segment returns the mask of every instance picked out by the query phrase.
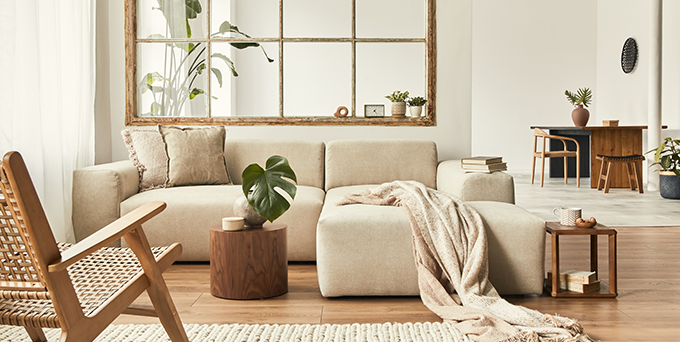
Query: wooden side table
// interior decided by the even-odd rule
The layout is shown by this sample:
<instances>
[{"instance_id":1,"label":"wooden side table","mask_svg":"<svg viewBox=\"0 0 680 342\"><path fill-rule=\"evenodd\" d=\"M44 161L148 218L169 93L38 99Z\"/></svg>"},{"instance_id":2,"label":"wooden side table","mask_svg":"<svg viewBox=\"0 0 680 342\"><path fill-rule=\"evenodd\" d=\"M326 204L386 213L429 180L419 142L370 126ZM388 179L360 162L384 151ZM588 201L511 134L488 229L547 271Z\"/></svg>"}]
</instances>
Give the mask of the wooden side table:
<instances>
[{"instance_id":1,"label":"wooden side table","mask_svg":"<svg viewBox=\"0 0 680 342\"><path fill-rule=\"evenodd\" d=\"M546 232L551 235L552 245L552 284L546 285L546 290L554 297L585 297L612 298L617 296L617 265L616 230L598 223L594 228L583 228L568 226L563 226L558 222L548 222L546 226ZM591 292L583 293L574 292L560 289L558 284L559 276L554 276L560 274L559 269L559 235L590 235L590 271L598 272L598 245L597 241L599 235L607 235L609 243L609 289L605 286L601 284L600 290Z\"/></svg>"},{"instance_id":2,"label":"wooden side table","mask_svg":"<svg viewBox=\"0 0 680 342\"><path fill-rule=\"evenodd\" d=\"M261 228L247 228L241 231L225 231L218 225L210 227L210 293L214 296L229 299L259 299L273 297L286 293L288 289L287 246L286 224L266 224Z\"/></svg>"}]
</instances>

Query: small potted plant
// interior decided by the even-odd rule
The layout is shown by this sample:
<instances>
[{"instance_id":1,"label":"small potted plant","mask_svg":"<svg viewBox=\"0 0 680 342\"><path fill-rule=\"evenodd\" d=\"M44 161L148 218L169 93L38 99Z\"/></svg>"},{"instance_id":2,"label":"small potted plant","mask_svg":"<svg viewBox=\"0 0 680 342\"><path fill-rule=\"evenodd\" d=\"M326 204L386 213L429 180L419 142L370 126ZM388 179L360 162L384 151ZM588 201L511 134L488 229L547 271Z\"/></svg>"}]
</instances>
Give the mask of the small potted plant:
<instances>
[{"instance_id":1,"label":"small potted plant","mask_svg":"<svg viewBox=\"0 0 680 342\"><path fill-rule=\"evenodd\" d=\"M427 101L424 97L416 96L418 97L414 97L407 99L407 103L410 109L410 113L411 117L420 117L422 113L423 107L427 102Z\"/></svg>"},{"instance_id":2,"label":"small potted plant","mask_svg":"<svg viewBox=\"0 0 680 342\"><path fill-rule=\"evenodd\" d=\"M583 127L587 124L589 117L589 111L583 107L588 107L592 100L592 91L588 88L579 88L576 93L573 93L568 90L565 90L565 95L568 101L573 105L577 107L572 112L572 119L575 125Z\"/></svg>"},{"instance_id":3,"label":"small potted plant","mask_svg":"<svg viewBox=\"0 0 680 342\"><path fill-rule=\"evenodd\" d=\"M406 105L405 101L408 99L409 93L408 91L402 92L396 89L392 94L384 96L392 102L391 107L391 116L396 117L405 117L406 109Z\"/></svg>"},{"instance_id":4,"label":"small potted plant","mask_svg":"<svg viewBox=\"0 0 680 342\"><path fill-rule=\"evenodd\" d=\"M665 198L670 199L680 199L680 140L675 140L669 137L666 137L660 146L647 152L647 154L654 152L654 162L649 166L658 165L661 167L659 183L660 195Z\"/></svg>"},{"instance_id":5,"label":"small potted plant","mask_svg":"<svg viewBox=\"0 0 680 342\"><path fill-rule=\"evenodd\" d=\"M289 209L290 204L289 200L276 190L279 189L291 196L291 200L295 198L297 188L295 184L283 178L284 177L297 182L296 176L285 157L274 155L267 159L265 169L255 163L250 165L245 168L242 174L242 189L244 196L237 199L234 203L234 215L244 217L244 221L247 226L256 227L260 227L266 220L272 222L285 213Z\"/></svg>"}]
</instances>

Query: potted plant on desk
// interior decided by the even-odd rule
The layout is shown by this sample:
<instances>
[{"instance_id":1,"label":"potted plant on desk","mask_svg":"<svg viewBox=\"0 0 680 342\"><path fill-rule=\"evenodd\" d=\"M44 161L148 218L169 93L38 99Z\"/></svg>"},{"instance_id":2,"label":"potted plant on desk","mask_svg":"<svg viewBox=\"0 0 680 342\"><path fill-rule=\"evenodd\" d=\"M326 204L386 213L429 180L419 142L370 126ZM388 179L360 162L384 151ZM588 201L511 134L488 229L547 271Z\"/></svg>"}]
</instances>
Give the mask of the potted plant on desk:
<instances>
[{"instance_id":1,"label":"potted plant on desk","mask_svg":"<svg viewBox=\"0 0 680 342\"><path fill-rule=\"evenodd\" d=\"M296 176L285 157L274 155L267 159L265 169L255 163L251 164L245 168L242 174L242 189L244 196L237 199L234 203L234 215L244 217L244 221L247 226L258 227L267 221L272 222L282 215L290 208L290 204L289 200L276 190L279 189L286 193L290 196L291 200L295 198L297 188L295 184L283 178L284 177L297 182Z\"/></svg>"},{"instance_id":2,"label":"potted plant on desk","mask_svg":"<svg viewBox=\"0 0 680 342\"><path fill-rule=\"evenodd\" d=\"M573 93L568 90L565 90L565 95L568 101L573 105L577 107L572 112L572 119L575 125L578 126L585 127L589 119L589 111L583 107L588 107L592 100L592 91L588 88L579 88L576 93Z\"/></svg>"},{"instance_id":3,"label":"potted plant on desk","mask_svg":"<svg viewBox=\"0 0 680 342\"><path fill-rule=\"evenodd\" d=\"M660 194L663 198L672 199L680 199L680 140L675 140L669 137L666 137L660 146L647 152L647 154L654 152L654 162L649 166L659 165L661 169L659 172L660 176L659 186L660 190Z\"/></svg>"}]
</instances>

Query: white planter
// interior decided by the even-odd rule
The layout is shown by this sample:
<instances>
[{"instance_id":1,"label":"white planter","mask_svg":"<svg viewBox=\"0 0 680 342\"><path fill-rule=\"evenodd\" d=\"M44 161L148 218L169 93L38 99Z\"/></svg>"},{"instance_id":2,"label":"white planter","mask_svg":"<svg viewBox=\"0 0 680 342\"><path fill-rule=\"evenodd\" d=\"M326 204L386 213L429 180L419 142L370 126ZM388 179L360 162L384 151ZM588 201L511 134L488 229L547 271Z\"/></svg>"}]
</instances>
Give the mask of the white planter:
<instances>
[{"instance_id":1,"label":"white planter","mask_svg":"<svg viewBox=\"0 0 680 342\"><path fill-rule=\"evenodd\" d=\"M423 109L423 106L411 106L410 109L410 116L413 117L420 117L422 113Z\"/></svg>"}]
</instances>

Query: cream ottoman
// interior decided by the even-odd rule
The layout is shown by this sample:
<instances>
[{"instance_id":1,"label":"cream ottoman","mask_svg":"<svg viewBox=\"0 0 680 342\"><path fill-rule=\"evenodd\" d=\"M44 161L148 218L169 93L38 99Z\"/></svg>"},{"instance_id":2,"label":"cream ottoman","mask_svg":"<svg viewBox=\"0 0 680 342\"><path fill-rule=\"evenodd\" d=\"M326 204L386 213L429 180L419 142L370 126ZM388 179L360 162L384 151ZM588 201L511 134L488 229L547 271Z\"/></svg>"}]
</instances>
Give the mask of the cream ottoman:
<instances>
[{"instance_id":1,"label":"cream ottoman","mask_svg":"<svg viewBox=\"0 0 680 342\"><path fill-rule=\"evenodd\" d=\"M322 295L327 297L344 296L392 296L419 295L416 270L413 256L411 230L408 219L402 208L359 204L340 206L335 206L346 194L362 192L378 185L356 185L330 189L327 194L317 228L317 265L319 285ZM520 207L502 202L481 201L468 203L483 217L488 238L489 278L500 294L510 295L519 294L539 294L543 291L545 239L545 221Z\"/></svg>"}]
</instances>

